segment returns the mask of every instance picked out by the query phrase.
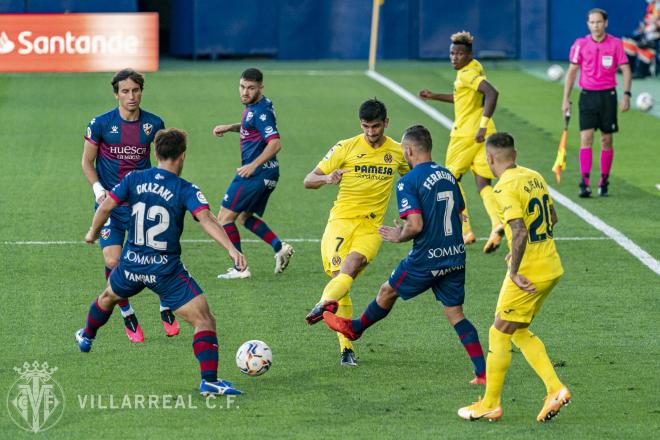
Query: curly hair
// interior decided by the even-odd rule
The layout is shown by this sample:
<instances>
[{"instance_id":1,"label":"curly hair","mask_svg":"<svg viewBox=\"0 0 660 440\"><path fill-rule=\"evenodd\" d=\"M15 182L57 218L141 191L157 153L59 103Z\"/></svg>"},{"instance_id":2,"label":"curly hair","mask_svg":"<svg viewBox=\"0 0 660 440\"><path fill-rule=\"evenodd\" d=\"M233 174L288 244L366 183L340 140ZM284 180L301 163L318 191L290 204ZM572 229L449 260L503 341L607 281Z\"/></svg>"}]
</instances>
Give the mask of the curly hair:
<instances>
[{"instance_id":1,"label":"curly hair","mask_svg":"<svg viewBox=\"0 0 660 440\"><path fill-rule=\"evenodd\" d=\"M465 31L454 33L450 38L452 43L453 44L459 44L467 46L469 49L473 45L474 38L469 32Z\"/></svg>"}]
</instances>

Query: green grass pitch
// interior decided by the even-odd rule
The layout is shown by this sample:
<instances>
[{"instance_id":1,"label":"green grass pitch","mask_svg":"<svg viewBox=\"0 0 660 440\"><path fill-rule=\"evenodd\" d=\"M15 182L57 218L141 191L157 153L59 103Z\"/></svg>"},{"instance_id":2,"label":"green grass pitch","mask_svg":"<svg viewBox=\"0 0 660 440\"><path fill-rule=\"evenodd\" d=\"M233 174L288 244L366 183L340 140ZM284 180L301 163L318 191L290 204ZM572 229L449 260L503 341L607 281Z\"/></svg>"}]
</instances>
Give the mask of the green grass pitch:
<instances>
[{"instance_id":1,"label":"green grass pitch","mask_svg":"<svg viewBox=\"0 0 660 440\"><path fill-rule=\"evenodd\" d=\"M321 270L318 241L293 242L296 252L285 274L274 276L272 250L261 242L243 244L254 277L246 281L220 282L215 276L230 266L224 250L209 242L185 242L182 260L204 289L218 323L221 375L246 392L228 408L222 399L211 409L196 392L200 374L192 352L192 330L184 323L181 335L168 340L161 329L157 297L146 290L132 301L146 336L145 344L129 344L118 312L100 331L91 354L79 353L72 333L82 325L89 303L104 287L100 248L81 242L92 218L93 196L80 168L84 129L91 117L114 107L109 74L0 74L0 212L0 348L0 397L5 400L18 377L13 368L37 360L59 368L53 377L63 389L65 407L61 421L40 436L57 439L210 437L235 438L483 438L651 438L659 436L659 277L618 245L560 205L556 237L594 239L557 241L566 273L531 329L542 338L562 380L573 390L574 400L551 424L537 424L534 419L542 404L545 389L519 353L515 351L503 393L504 418L498 423L471 423L458 419L456 409L475 400L484 390L468 385L472 365L430 293L397 305L389 317L374 327L356 344L360 363L358 368L340 368L336 337L321 324L308 328L302 320L328 280ZM416 122L429 126L435 139L434 158L442 164L449 131L365 75L361 63L293 63L253 62L265 72L265 94L274 100L282 141L282 176L264 219L281 238L320 239L336 189L304 190L301 180L336 141L360 133L357 108L364 99L376 96L387 104L391 120L387 134L398 140L406 127ZM570 124L568 168L559 186L550 171L562 127L560 108L562 86L528 75L511 63L485 67L500 96L495 118L498 129L515 135L521 164L539 170L554 187L629 237L657 259L660 255L660 198L657 153L660 120L637 111L621 114L610 198L578 200L577 119ZM213 125L239 121L238 76L248 63L197 63L168 61L159 72L147 75L142 107L163 117L167 126L187 129L190 144L183 176L201 187L215 211L239 161L238 135L212 138ZM482 254L483 240L469 248L465 312L479 330L484 347L505 268L503 248L494 255ZM383 63L378 70L413 93L422 88L450 91L454 75L448 63ZM355 283L352 295L356 313L364 308L409 246L384 243L376 260ZM243 376L234 365L235 350L247 339L264 339L274 351L274 366L265 376L254 378ZM92 398L107 406L112 395L117 406L125 396L182 396L197 408L89 408ZM488 235L489 223L471 177L464 179L475 231L480 238ZM0 409L0 439L38 438L13 424L6 409L10 399ZM188 216L184 240L208 238ZM69 244L25 245L22 241L77 241ZM452 107L437 103L436 107L451 117ZM387 222L397 215L390 205ZM241 228L243 239L256 238Z\"/></svg>"}]
</instances>

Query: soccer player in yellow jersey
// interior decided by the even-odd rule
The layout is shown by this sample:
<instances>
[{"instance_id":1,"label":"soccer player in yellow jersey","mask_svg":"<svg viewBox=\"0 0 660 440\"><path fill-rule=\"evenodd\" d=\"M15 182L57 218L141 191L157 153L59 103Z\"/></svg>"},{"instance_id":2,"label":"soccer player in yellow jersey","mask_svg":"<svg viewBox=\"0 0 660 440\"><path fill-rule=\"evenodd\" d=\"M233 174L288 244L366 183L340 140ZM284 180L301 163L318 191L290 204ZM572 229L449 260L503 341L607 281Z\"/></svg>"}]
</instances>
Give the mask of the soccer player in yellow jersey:
<instances>
[{"instance_id":1,"label":"soccer player in yellow jersey","mask_svg":"<svg viewBox=\"0 0 660 440\"><path fill-rule=\"evenodd\" d=\"M473 38L469 32L464 31L451 35L450 58L453 67L457 71L453 94L445 94L435 93L425 89L418 93L422 99L453 103L455 116L446 155L445 165L459 181L470 168L475 177L477 186L487 212L491 220L492 228L489 238L483 250L487 253L495 251L500 245L504 229L500 221L491 183L493 176L487 164L484 143L485 138L496 131L492 118L499 93L487 80L483 67L472 55ZM470 225L466 206L464 213L466 217L463 223L463 238L466 245L476 242ZM461 184L459 184L465 200L467 204Z\"/></svg>"},{"instance_id":2,"label":"soccer player in yellow jersey","mask_svg":"<svg viewBox=\"0 0 660 440\"><path fill-rule=\"evenodd\" d=\"M363 133L349 139L338 141L304 180L305 188L316 189L327 184L339 184L339 191L330 215L321 243L321 253L324 270L332 278L325 287L320 301L305 318L308 324L314 324L321 320L324 311L331 311L341 317L352 318L352 303L349 293L354 280L376 256L382 240L378 232L388 205L396 175L403 175L409 171L409 167L403 156L403 152L400 144L384 134L389 121L385 104L375 99L369 99L359 107L359 117ZM357 362L352 344L344 335L338 333L342 365L355 366Z\"/></svg>"},{"instance_id":3,"label":"soccer player in yellow jersey","mask_svg":"<svg viewBox=\"0 0 660 440\"><path fill-rule=\"evenodd\" d=\"M507 256L508 271L501 288L496 308L495 320L489 331L489 352L486 363L487 384L484 399L458 410L458 415L464 419L473 420L481 419L496 420L502 417L501 394L506 373L511 361L511 342L518 347L527 361L544 383L547 393L543 407L537 417L538 422L548 421L557 414L562 406L571 402L571 392L560 381L540 339L529 331L528 327L563 274L563 268L553 240L553 228L557 221L557 216L544 179L538 172L517 165L513 137L506 133L498 133L488 137L486 142L487 162L495 176L499 178L494 191L503 221L506 225L506 235L510 250Z\"/></svg>"}]
</instances>

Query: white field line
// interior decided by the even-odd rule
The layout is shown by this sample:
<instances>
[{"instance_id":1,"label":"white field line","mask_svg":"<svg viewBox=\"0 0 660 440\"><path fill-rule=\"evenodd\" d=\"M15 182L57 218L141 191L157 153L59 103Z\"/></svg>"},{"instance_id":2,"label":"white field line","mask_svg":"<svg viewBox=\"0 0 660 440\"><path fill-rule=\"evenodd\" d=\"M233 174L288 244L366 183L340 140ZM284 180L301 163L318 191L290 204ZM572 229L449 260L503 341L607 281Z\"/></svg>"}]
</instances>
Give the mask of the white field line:
<instances>
[{"instance_id":1,"label":"white field line","mask_svg":"<svg viewBox=\"0 0 660 440\"><path fill-rule=\"evenodd\" d=\"M599 218L577 204L551 187L548 187L551 195L555 201L568 209L589 224L616 242L632 255L658 275L660 275L660 262L619 231L607 224ZM404 89L399 85L382 75L374 71L365 71L366 75L383 85L422 111L445 127L450 130L452 126L452 121L438 111Z\"/></svg>"},{"instance_id":2,"label":"white field line","mask_svg":"<svg viewBox=\"0 0 660 440\"><path fill-rule=\"evenodd\" d=\"M41 246L64 245L81 245L86 244L84 241L58 240L52 241L4 241L0 242L0 245L13 246ZM611 240L611 237L599 236L585 236L583 237L578 236L574 237L559 237L555 240L562 241L590 241ZM286 238L281 241L292 243L318 243L322 240L311 238ZM214 241L210 239L182 239L181 243L214 243ZM242 239L241 242L246 243L261 243L263 240L251 239ZM476 240L479 241L487 241L488 237L481 237Z\"/></svg>"}]
</instances>

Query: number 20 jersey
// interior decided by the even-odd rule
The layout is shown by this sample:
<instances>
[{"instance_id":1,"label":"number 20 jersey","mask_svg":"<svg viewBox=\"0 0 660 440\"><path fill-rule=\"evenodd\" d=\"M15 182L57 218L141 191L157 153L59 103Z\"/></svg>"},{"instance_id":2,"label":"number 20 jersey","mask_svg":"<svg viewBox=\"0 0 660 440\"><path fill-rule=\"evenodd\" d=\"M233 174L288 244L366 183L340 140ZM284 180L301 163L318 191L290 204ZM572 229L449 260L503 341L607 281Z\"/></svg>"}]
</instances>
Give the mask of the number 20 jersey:
<instances>
[{"instance_id":1,"label":"number 20 jersey","mask_svg":"<svg viewBox=\"0 0 660 440\"><path fill-rule=\"evenodd\" d=\"M510 249L512 235L508 222L519 218L523 219L528 235L527 245L520 265L519 272L534 281L544 281L556 278L564 274L560 259L555 246L550 215L550 208L553 203L547 189L547 184L542 176L536 171L519 166L505 170L494 188L494 194L499 206L501 219L506 226L505 231Z\"/></svg>"},{"instance_id":2,"label":"number 20 jersey","mask_svg":"<svg viewBox=\"0 0 660 440\"><path fill-rule=\"evenodd\" d=\"M191 212L193 216L205 209L209 209L208 202L198 187L170 172L159 168L153 168L146 170L136 171L129 174L108 194L119 204L126 202L130 205L131 214L128 241L123 250L120 265L134 273L161 275L168 274L178 268L181 251L180 238L183 231L185 214L186 210Z\"/></svg>"}]
</instances>

